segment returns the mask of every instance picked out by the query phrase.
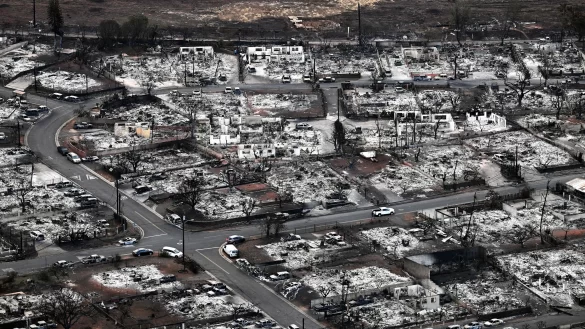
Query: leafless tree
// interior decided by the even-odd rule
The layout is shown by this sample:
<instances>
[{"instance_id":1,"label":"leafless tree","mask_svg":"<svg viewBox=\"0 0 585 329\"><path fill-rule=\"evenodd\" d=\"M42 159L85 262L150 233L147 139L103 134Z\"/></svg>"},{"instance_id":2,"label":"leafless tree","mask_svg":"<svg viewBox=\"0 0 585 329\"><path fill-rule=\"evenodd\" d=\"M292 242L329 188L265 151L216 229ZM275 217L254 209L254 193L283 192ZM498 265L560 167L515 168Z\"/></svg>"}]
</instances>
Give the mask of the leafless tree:
<instances>
[{"instance_id":1,"label":"leafless tree","mask_svg":"<svg viewBox=\"0 0 585 329\"><path fill-rule=\"evenodd\" d=\"M509 37L511 29L515 26L518 21L522 8L522 4L517 0L508 0L508 1L504 8L501 12L499 26L500 24L500 35L501 45L504 45L504 40Z\"/></svg>"},{"instance_id":2,"label":"leafless tree","mask_svg":"<svg viewBox=\"0 0 585 329\"><path fill-rule=\"evenodd\" d=\"M135 146L133 146L131 150L123 154L124 160L131 166L132 170L132 172L136 173L140 164L144 161L144 153L139 150L136 150Z\"/></svg>"},{"instance_id":3,"label":"leafless tree","mask_svg":"<svg viewBox=\"0 0 585 329\"><path fill-rule=\"evenodd\" d=\"M179 186L177 196L180 201L188 205L194 210L201 201L204 191L203 189L206 184L204 179L200 176L195 175L193 176L187 177L183 180Z\"/></svg>"},{"instance_id":4,"label":"leafless tree","mask_svg":"<svg viewBox=\"0 0 585 329\"><path fill-rule=\"evenodd\" d=\"M451 16L451 23L455 31L458 44L461 46L461 35L466 33L466 32L471 20L471 8L469 4L466 0L454 0Z\"/></svg>"},{"instance_id":5,"label":"leafless tree","mask_svg":"<svg viewBox=\"0 0 585 329\"><path fill-rule=\"evenodd\" d=\"M378 142L378 150L381 150L382 148L382 126L378 117L376 117L375 122L376 131Z\"/></svg>"},{"instance_id":6,"label":"leafless tree","mask_svg":"<svg viewBox=\"0 0 585 329\"><path fill-rule=\"evenodd\" d=\"M504 234L510 242L520 244L524 248L527 241L534 237L538 236L538 234L535 227L529 223L524 223L526 224L515 226L509 231Z\"/></svg>"},{"instance_id":7,"label":"leafless tree","mask_svg":"<svg viewBox=\"0 0 585 329\"><path fill-rule=\"evenodd\" d=\"M15 181L14 191L14 195L15 195L23 213L26 212L27 198L28 194L30 194L34 189L31 180L26 177L17 177Z\"/></svg>"},{"instance_id":8,"label":"leafless tree","mask_svg":"<svg viewBox=\"0 0 585 329\"><path fill-rule=\"evenodd\" d=\"M250 217L257 205L257 203L256 199L251 198L247 198L241 202L242 210L242 211L245 216L247 222L250 223Z\"/></svg>"},{"instance_id":9,"label":"leafless tree","mask_svg":"<svg viewBox=\"0 0 585 329\"><path fill-rule=\"evenodd\" d=\"M564 101L564 90L561 94L561 92L557 92L551 93L550 98L551 96L551 102L552 106L555 111L556 115L556 119L559 120L560 118L560 114L563 107Z\"/></svg>"},{"instance_id":10,"label":"leafless tree","mask_svg":"<svg viewBox=\"0 0 585 329\"><path fill-rule=\"evenodd\" d=\"M262 219L261 219L258 225L258 226L260 230L266 237L270 237L274 224L275 224L273 219L270 217L266 217Z\"/></svg>"},{"instance_id":11,"label":"leafless tree","mask_svg":"<svg viewBox=\"0 0 585 329\"><path fill-rule=\"evenodd\" d=\"M550 77L553 66L552 58L552 54L544 48L541 51L540 55L541 59L541 64L542 64L539 68L540 73L542 77L544 80L544 86L547 86L548 81Z\"/></svg>"},{"instance_id":12,"label":"leafless tree","mask_svg":"<svg viewBox=\"0 0 585 329\"><path fill-rule=\"evenodd\" d=\"M333 136L332 138L335 149L338 154L343 154L343 145L345 144L346 138L346 134L345 129L342 122L338 120L336 120L333 124L334 127L333 132Z\"/></svg>"},{"instance_id":13,"label":"leafless tree","mask_svg":"<svg viewBox=\"0 0 585 329\"><path fill-rule=\"evenodd\" d=\"M323 298L323 303L325 303L325 301L328 296L332 291L333 293L333 287L330 285L321 285L319 286L318 286L317 290L319 293Z\"/></svg>"},{"instance_id":14,"label":"leafless tree","mask_svg":"<svg viewBox=\"0 0 585 329\"><path fill-rule=\"evenodd\" d=\"M575 115L578 119L582 119L582 115L585 110L585 95L583 95L579 93L574 94L566 97L566 104L571 113Z\"/></svg>"},{"instance_id":15,"label":"leafless tree","mask_svg":"<svg viewBox=\"0 0 585 329\"><path fill-rule=\"evenodd\" d=\"M512 83L505 78L505 85L516 95L517 99L517 106L520 107L522 106L522 102L525 96L530 92L541 86L539 85L530 87L531 85L530 80L530 76L529 72L525 72L523 68L518 68L517 73L518 78L516 82Z\"/></svg>"},{"instance_id":16,"label":"leafless tree","mask_svg":"<svg viewBox=\"0 0 585 329\"><path fill-rule=\"evenodd\" d=\"M65 329L71 329L83 316L91 316L92 312L92 308L89 302L81 295L67 288L61 288L61 289L45 295L40 301L37 307L38 312L60 324Z\"/></svg>"}]
</instances>

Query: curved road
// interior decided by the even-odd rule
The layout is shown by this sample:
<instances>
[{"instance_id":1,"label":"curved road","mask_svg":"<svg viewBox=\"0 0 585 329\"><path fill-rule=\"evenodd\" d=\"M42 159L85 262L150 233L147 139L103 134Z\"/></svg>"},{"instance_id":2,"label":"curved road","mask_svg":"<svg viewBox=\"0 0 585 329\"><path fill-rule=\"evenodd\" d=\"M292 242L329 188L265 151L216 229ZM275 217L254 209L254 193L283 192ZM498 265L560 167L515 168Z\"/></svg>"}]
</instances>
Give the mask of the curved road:
<instances>
[{"instance_id":1,"label":"curved road","mask_svg":"<svg viewBox=\"0 0 585 329\"><path fill-rule=\"evenodd\" d=\"M208 271L265 312L283 326L294 323L301 325L302 318L306 318L305 327L309 329L322 327L304 312L253 278L249 277L220 255L219 248L225 237L231 234L240 234L246 236L258 234L258 228L251 226L243 226L207 232L185 232L185 251ZM30 103L45 104L51 109L50 114L35 123L26 135L26 144L41 158L42 162L63 175L111 206L115 206L115 188L113 184L102 179L86 179L95 175L83 165L77 165L68 161L56 151L56 135L61 126L74 116L73 110L80 105L51 100L31 94L27 97ZM137 246L159 249L166 245L181 248L183 243L181 230L163 221L161 216L152 211L144 205L129 197L122 202L122 212L144 230L144 237ZM112 246L102 248L61 254L9 263L11 268L19 272L29 272L62 259L78 262L78 257L94 253L107 255L128 254L135 246ZM362 209L349 212L325 216L300 219L287 223L288 230L293 231L297 228L338 222L342 223L370 219L370 209ZM473 200L473 192L456 195L405 203L395 206L397 213L403 213L470 202ZM308 89L308 85L241 85L241 89ZM520 188L511 186L495 189L500 192L509 193L517 192ZM540 189L546 187L546 181L529 182L530 187ZM9 96L12 90L0 87L0 95ZM581 175L571 175L554 179L564 181ZM478 192L478 199L483 199L486 191ZM88 100L84 105L94 105L96 100ZM216 91L222 87L204 88L210 91ZM191 91L192 87L180 90ZM75 175L79 179L72 179Z\"/></svg>"}]
</instances>

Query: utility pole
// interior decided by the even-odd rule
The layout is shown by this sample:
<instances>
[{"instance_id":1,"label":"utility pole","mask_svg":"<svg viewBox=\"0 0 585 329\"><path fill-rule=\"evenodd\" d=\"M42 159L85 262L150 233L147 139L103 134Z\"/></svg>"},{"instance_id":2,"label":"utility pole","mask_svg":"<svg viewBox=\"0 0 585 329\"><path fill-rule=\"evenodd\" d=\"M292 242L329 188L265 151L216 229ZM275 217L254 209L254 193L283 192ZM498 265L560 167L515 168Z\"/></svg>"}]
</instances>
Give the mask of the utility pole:
<instances>
[{"instance_id":1,"label":"utility pole","mask_svg":"<svg viewBox=\"0 0 585 329\"><path fill-rule=\"evenodd\" d=\"M20 129L20 121L17 117L17 142L19 149L21 146L21 142L20 138L21 140Z\"/></svg>"},{"instance_id":2,"label":"utility pole","mask_svg":"<svg viewBox=\"0 0 585 329\"><path fill-rule=\"evenodd\" d=\"M184 215L183 214L182 221L182 251L183 255L182 256L183 268L182 272L186 272L185 253L185 223L186 219Z\"/></svg>"},{"instance_id":3,"label":"utility pole","mask_svg":"<svg viewBox=\"0 0 585 329\"><path fill-rule=\"evenodd\" d=\"M34 82L35 92L37 92L37 65L35 62L34 71Z\"/></svg>"},{"instance_id":4,"label":"utility pole","mask_svg":"<svg viewBox=\"0 0 585 329\"><path fill-rule=\"evenodd\" d=\"M362 39L361 19L361 6L359 2L358 3L358 24L359 46L361 47L363 46Z\"/></svg>"},{"instance_id":5,"label":"utility pole","mask_svg":"<svg viewBox=\"0 0 585 329\"><path fill-rule=\"evenodd\" d=\"M36 27L36 0L33 0L33 28Z\"/></svg>"}]
</instances>

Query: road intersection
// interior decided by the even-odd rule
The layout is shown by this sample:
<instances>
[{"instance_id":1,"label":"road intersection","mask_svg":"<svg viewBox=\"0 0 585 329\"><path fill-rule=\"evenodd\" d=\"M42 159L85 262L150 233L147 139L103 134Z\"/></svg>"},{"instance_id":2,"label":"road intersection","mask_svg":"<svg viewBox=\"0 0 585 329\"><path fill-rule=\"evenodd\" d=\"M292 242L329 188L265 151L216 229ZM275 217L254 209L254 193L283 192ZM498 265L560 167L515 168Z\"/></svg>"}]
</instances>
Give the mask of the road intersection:
<instances>
[{"instance_id":1,"label":"road intersection","mask_svg":"<svg viewBox=\"0 0 585 329\"><path fill-rule=\"evenodd\" d=\"M141 228L144 234L138 246L157 250L167 245L180 248L184 242L186 252L208 271L265 312L281 324L300 323L302 318L310 319L304 323L307 329L322 327L304 311L298 308L259 281L249 276L220 255L219 247L228 235L235 234L247 236L259 234L259 228L252 226L232 227L214 231L194 232L185 232L185 241L182 241L182 232L176 227L164 221L162 216L130 196L126 196L122 203L122 211L133 223ZM106 180L85 166L73 164L56 152L58 131L70 120L75 117L75 110L79 105L49 99L32 94L28 96L29 103L46 104L51 110L48 115L34 123L25 136L25 144L38 155L43 163L74 182L110 206L115 206L116 192L114 184ZM4 266L3 270L14 270L20 273L31 272L47 266L59 260L78 261L80 257L95 253L108 256L129 254L135 246L117 246L113 245L96 249L70 252L14 262ZM468 192L433 198L404 202L394 205L398 214L471 202L476 194L478 200L485 198L486 190L476 192ZM355 210L317 217L308 217L292 221L287 223L287 230L292 231L306 226L356 222L371 218L371 208L363 208ZM304 84L264 84L260 85L240 85L241 90L310 90L312 86ZM518 193L525 185L499 187L494 190L503 194ZM547 180L539 180L525 183L528 187L536 189L546 188ZM556 177L550 182L565 181L582 175L573 174L565 176ZM213 86L203 88L205 92L221 91L224 87ZM0 96L10 96L11 90L0 87ZM80 105L87 106L95 104L96 99L90 99ZM175 88L186 93L192 92L193 88ZM470 84L457 81L464 88L470 88ZM364 86L372 82L366 81L355 82ZM321 87L340 87L338 83ZM432 83L419 83L426 86ZM473 81L476 87L479 81ZM156 93L167 92L163 90Z\"/></svg>"}]
</instances>

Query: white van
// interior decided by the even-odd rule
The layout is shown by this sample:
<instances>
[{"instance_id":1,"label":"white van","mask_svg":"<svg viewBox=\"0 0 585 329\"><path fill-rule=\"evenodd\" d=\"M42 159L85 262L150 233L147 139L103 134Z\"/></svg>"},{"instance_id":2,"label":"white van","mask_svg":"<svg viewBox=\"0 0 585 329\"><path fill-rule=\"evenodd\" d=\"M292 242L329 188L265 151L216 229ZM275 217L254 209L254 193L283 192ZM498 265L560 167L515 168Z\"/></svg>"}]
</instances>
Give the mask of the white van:
<instances>
[{"instance_id":1,"label":"white van","mask_svg":"<svg viewBox=\"0 0 585 329\"><path fill-rule=\"evenodd\" d=\"M238 257L239 253L238 249L232 244L225 244L223 248L224 252L231 258L233 258Z\"/></svg>"}]
</instances>

